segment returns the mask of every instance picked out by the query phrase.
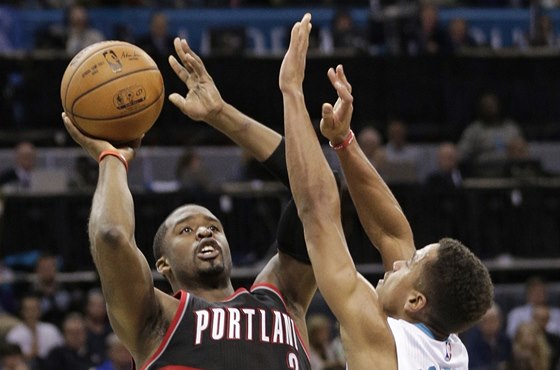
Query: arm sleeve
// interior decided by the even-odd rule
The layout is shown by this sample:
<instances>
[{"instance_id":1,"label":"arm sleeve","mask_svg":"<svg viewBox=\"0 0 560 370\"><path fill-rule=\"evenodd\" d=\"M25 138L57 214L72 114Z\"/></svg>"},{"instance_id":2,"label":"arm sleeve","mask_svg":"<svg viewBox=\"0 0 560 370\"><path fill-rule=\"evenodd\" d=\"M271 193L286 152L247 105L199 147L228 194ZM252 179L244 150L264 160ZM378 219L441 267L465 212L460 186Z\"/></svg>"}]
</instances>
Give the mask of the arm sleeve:
<instances>
[{"instance_id":1,"label":"arm sleeve","mask_svg":"<svg viewBox=\"0 0 560 370\"><path fill-rule=\"evenodd\" d=\"M271 155L264 161L260 163L280 181L290 190L287 167L286 163L285 144L285 140L286 139L282 138L281 142Z\"/></svg>"}]
</instances>

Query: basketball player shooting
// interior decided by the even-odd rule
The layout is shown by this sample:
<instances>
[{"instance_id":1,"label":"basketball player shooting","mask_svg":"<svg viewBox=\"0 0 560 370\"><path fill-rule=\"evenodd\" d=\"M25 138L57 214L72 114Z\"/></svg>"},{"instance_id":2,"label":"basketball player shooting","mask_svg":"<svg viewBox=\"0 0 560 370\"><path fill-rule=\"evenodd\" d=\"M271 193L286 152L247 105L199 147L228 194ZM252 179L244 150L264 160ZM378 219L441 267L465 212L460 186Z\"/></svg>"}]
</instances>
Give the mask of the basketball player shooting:
<instances>
[{"instance_id":1,"label":"basketball player shooting","mask_svg":"<svg viewBox=\"0 0 560 370\"><path fill-rule=\"evenodd\" d=\"M256 278L251 288L234 290L231 280L232 261L230 249L222 223L207 208L191 204L180 206L164 220L154 238L153 248L157 271L167 278L175 295L169 295L155 287L147 260L136 245L133 195L128 187L127 168L140 144L139 139L127 146L117 147L106 141L84 135L64 112L64 125L76 142L99 163L99 177L93 200L88 229L92 254L107 303L110 322L115 332L132 354L136 368L149 370L162 368L185 369L291 369L310 370L310 364L306 349L308 345L305 315L316 289L312 268L307 260L301 224L298 224L295 206L288 207L282 216L279 230L290 230L279 234L277 255L273 256ZM218 108L190 91L185 99L174 93L170 99L187 103L183 110L186 114L214 119L218 127L234 126L243 121L248 132L265 132L271 142L247 143L253 154L264 161L267 168L287 182L287 172L282 152L275 152L283 138L256 122L229 106ZM181 64L177 62L174 69L189 82L186 87L195 90L201 87L217 92L211 80L194 79L205 71L202 64L191 55L186 55L183 44L176 40L176 48ZM213 98L217 95L203 95Z\"/></svg>"}]
</instances>

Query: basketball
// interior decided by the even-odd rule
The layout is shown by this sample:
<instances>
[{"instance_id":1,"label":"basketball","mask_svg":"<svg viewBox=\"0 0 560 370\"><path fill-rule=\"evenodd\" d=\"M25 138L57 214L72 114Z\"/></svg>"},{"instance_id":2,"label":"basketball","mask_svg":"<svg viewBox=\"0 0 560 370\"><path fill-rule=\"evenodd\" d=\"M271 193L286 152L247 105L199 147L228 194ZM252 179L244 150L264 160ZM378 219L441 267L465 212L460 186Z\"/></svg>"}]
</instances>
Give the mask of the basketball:
<instances>
[{"instance_id":1,"label":"basketball","mask_svg":"<svg viewBox=\"0 0 560 370\"><path fill-rule=\"evenodd\" d=\"M145 51L135 45L121 41L103 41L84 48L69 63L63 76L60 90L63 109L81 131L86 135L116 143L123 143L139 138L151 128L161 112L164 100L164 88L163 79L156 63Z\"/></svg>"}]
</instances>

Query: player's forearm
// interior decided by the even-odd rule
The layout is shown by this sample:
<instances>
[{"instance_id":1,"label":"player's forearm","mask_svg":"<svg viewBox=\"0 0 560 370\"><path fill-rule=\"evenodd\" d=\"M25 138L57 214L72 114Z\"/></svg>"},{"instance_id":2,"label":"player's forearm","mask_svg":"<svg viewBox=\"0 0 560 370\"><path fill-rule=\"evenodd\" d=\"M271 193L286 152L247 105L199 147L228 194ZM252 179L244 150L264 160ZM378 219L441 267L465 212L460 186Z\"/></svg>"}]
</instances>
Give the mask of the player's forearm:
<instances>
[{"instance_id":1,"label":"player's forearm","mask_svg":"<svg viewBox=\"0 0 560 370\"><path fill-rule=\"evenodd\" d=\"M126 170L122 163L117 159L109 156L100 163L98 184L93 199L92 208L89 223L89 227L90 239L93 247L106 243L100 243L101 240L106 241L108 237L119 238L129 241L133 238L134 230L134 209L132 196L128 187Z\"/></svg>"},{"instance_id":2,"label":"player's forearm","mask_svg":"<svg viewBox=\"0 0 560 370\"><path fill-rule=\"evenodd\" d=\"M289 176L293 197L298 209L298 213L303 222L306 217L315 217L311 214L320 213L324 210L330 210L338 205L338 193L334 176L324 156L306 108L303 93L299 91L283 92L284 100L284 110L286 145L286 157Z\"/></svg>"},{"instance_id":3,"label":"player's forearm","mask_svg":"<svg viewBox=\"0 0 560 370\"><path fill-rule=\"evenodd\" d=\"M360 221L370 240L381 252L386 267L392 268L393 259L408 259L414 251L413 244L413 235L409 224L398 202L387 185L355 141L347 147L336 152L345 175L350 194L358 214Z\"/></svg>"},{"instance_id":4,"label":"player's forearm","mask_svg":"<svg viewBox=\"0 0 560 370\"><path fill-rule=\"evenodd\" d=\"M212 126L226 135L238 145L246 150L259 161L264 161L272 154L279 144L282 138L280 134L244 114L229 104L225 104L220 113L209 119L208 123Z\"/></svg>"}]
</instances>

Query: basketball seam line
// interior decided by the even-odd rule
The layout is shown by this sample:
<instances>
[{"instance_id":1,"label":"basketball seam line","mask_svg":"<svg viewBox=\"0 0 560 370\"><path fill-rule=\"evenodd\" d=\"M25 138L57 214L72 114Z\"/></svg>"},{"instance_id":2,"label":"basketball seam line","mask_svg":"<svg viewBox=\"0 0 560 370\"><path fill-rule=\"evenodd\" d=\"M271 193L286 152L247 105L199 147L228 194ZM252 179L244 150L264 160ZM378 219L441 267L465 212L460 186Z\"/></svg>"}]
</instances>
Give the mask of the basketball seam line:
<instances>
[{"instance_id":1,"label":"basketball seam line","mask_svg":"<svg viewBox=\"0 0 560 370\"><path fill-rule=\"evenodd\" d=\"M85 118L74 113L74 107L76 104L80 99L80 98L97 89L103 87L103 86L120 78L128 76L136 73L153 70L154 71L158 71L159 73L159 68L143 68L145 69L141 69L129 72L125 74L120 75L101 84L96 86L93 88L84 92L80 95L79 95L75 98L71 108L72 115L75 117Z\"/></svg>"},{"instance_id":2,"label":"basketball seam line","mask_svg":"<svg viewBox=\"0 0 560 370\"><path fill-rule=\"evenodd\" d=\"M141 112L149 108L160 100L161 96L164 95L164 90L163 88L160 94L159 94L157 99L156 99L151 103L139 110L135 111L131 114L124 116L125 117L129 117ZM73 116L78 118L85 119L86 119L90 121L102 121L123 118L123 116L114 116L102 118L91 118L73 114L75 115Z\"/></svg>"}]
</instances>

